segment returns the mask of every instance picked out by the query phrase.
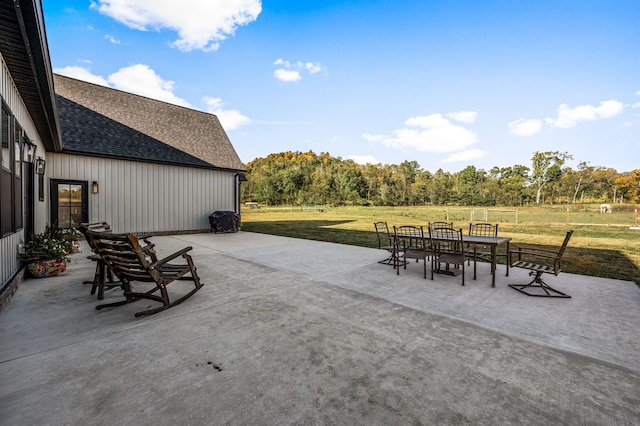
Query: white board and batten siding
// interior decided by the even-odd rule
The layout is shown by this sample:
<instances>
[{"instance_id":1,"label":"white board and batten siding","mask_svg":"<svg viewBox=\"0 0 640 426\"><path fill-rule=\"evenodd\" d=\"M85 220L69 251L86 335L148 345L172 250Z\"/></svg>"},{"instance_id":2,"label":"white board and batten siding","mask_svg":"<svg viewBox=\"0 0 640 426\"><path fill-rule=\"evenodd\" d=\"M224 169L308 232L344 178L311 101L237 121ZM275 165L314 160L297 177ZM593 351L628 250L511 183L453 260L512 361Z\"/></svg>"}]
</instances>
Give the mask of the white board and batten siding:
<instances>
[{"instance_id":1,"label":"white board and batten siding","mask_svg":"<svg viewBox=\"0 0 640 426\"><path fill-rule=\"evenodd\" d=\"M29 139L37 145L37 156L44 156L44 146L28 111L11 77L3 58L0 53L0 95ZM2 237L0 235L0 284L0 289L12 277L19 271L21 264L17 256L18 244L24 241L24 232L22 229ZM44 208L36 201L34 207L36 217L40 208L44 213ZM8 201L5 199L1 199L2 204Z\"/></svg>"},{"instance_id":2,"label":"white board and batten siding","mask_svg":"<svg viewBox=\"0 0 640 426\"><path fill-rule=\"evenodd\" d=\"M235 172L95 157L56 153L47 153L47 178L84 181L88 183L89 222L107 221L115 232L174 232L210 229L208 216L217 210L234 211L236 204L234 186L236 185ZM98 194L93 194L91 188L94 181L98 183Z\"/></svg>"},{"instance_id":3,"label":"white board and batten siding","mask_svg":"<svg viewBox=\"0 0 640 426\"><path fill-rule=\"evenodd\" d=\"M0 239L0 273L1 283L0 288L2 288L6 282L18 272L21 266L21 263L17 256L18 250L17 248L19 243L23 242L24 238L23 231L20 231L6 236L6 237Z\"/></svg>"}]
</instances>

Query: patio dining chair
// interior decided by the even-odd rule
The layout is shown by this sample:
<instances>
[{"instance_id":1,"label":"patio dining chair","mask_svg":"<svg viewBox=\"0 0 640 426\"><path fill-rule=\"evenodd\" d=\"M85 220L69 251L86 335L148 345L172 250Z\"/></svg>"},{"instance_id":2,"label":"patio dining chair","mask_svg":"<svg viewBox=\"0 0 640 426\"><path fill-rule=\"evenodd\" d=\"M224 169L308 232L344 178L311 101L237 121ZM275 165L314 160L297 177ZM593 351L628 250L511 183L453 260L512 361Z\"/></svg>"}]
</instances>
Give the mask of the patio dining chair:
<instances>
[{"instance_id":1,"label":"patio dining chair","mask_svg":"<svg viewBox=\"0 0 640 426\"><path fill-rule=\"evenodd\" d=\"M526 284L508 284L514 289L529 296L565 298L571 298L571 296L549 286L542 278L543 274L552 274L556 276L562 271L560 262L570 239L574 231L570 230L566 234L565 238L560 248L555 250L534 247L524 249L520 247L516 250L509 250L509 256L511 267L521 268L529 270L529 275L534 277L532 281Z\"/></svg>"},{"instance_id":2,"label":"patio dining chair","mask_svg":"<svg viewBox=\"0 0 640 426\"><path fill-rule=\"evenodd\" d=\"M442 228L448 228L453 229L453 222L435 221L437 222L430 222L428 223L428 227L429 229Z\"/></svg>"},{"instance_id":3,"label":"patio dining chair","mask_svg":"<svg viewBox=\"0 0 640 426\"><path fill-rule=\"evenodd\" d=\"M426 264L427 260L430 255L430 248L428 244L428 240L425 238L423 228L420 226L403 225L405 226L394 227L394 266L399 274L401 264L406 271L408 259L416 259L416 263L422 258L424 265L424 277L426 280L427 274L427 269Z\"/></svg>"},{"instance_id":4,"label":"patio dining chair","mask_svg":"<svg viewBox=\"0 0 640 426\"><path fill-rule=\"evenodd\" d=\"M389 252L389 256L382 260L378 261L378 263L390 265L394 265L394 251L393 238L389 231L388 227L387 222L375 222L374 225L376 232L377 240L379 249L385 250Z\"/></svg>"},{"instance_id":5,"label":"patio dining chair","mask_svg":"<svg viewBox=\"0 0 640 426\"><path fill-rule=\"evenodd\" d=\"M465 284L465 249L461 229L457 230L446 227L440 228L430 228L429 233L430 246L432 251L431 258L431 279L434 280L434 273L441 273L453 275L461 275L463 287ZM449 265L455 265L456 269L451 269ZM442 264L446 265L443 271Z\"/></svg>"},{"instance_id":6,"label":"patio dining chair","mask_svg":"<svg viewBox=\"0 0 640 426\"><path fill-rule=\"evenodd\" d=\"M468 267L472 259L474 262L473 279L476 279L476 262L479 260L492 263L492 255L489 247L476 244L474 244L466 249L467 263ZM470 223L468 235L491 237L498 237L498 224L484 223ZM508 252L501 254L496 254L496 257L504 257L506 264L508 256ZM492 269L491 274L496 273Z\"/></svg>"}]
</instances>

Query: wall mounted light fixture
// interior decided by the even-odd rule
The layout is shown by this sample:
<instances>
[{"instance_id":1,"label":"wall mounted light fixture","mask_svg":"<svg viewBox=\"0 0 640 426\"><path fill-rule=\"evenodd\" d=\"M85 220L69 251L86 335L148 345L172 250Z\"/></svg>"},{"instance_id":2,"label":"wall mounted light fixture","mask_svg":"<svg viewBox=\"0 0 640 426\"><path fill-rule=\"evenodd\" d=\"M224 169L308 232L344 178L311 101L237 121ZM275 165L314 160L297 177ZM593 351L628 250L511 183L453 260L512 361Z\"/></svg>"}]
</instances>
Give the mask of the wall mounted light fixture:
<instances>
[{"instance_id":1,"label":"wall mounted light fixture","mask_svg":"<svg viewBox=\"0 0 640 426\"><path fill-rule=\"evenodd\" d=\"M95 194L99 193L99 188L98 183L97 181L93 181L92 184L92 193Z\"/></svg>"},{"instance_id":2,"label":"wall mounted light fixture","mask_svg":"<svg viewBox=\"0 0 640 426\"><path fill-rule=\"evenodd\" d=\"M32 163L32 165L35 161L35 154L37 149L37 145L29 141L25 141L24 143L23 154L23 162L26 163Z\"/></svg>"},{"instance_id":3,"label":"wall mounted light fixture","mask_svg":"<svg viewBox=\"0 0 640 426\"><path fill-rule=\"evenodd\" d=\"M43 176L45 174L46 162L42 157L38 157L35 162L36 168L36 174Z\"/></svg>"}]
</instances>

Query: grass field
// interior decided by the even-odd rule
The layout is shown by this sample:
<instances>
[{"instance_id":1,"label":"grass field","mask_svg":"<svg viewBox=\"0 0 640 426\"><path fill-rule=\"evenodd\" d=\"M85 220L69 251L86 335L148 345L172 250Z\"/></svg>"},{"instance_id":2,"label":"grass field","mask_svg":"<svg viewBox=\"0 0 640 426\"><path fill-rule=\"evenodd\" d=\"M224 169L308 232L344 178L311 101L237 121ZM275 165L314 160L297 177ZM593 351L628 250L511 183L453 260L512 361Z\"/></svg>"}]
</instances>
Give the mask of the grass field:
<instances>
[{"instance_id":1,"label":"grass field","mask_svg":"<svg viewBox=\"0 0 640 426\"><path fill-rule=\"evenodd\" d=\"M640 227L638 213L640 205L614 205L612 214L601 215L597 206L589 205L571 206L522 207L517 209L517 224L515 209L486 209L487 222L499 223L499 235L512 237L511 247L532 246L555 248L561 244L567 231L571 229L575 230L563 259L563 269L567 272L585 275L633 281L640 286L640 229L635 230L630 228ZM422 225L426 227L428 222L446 220L453 222L455 227L467 232L471 217L471 208L421 207L343 207L314 209L295 207L262 207L258 209L242 209L242 229L246 231L369 247L378 247L373 222L386 221L390 228L395 225ZM483 219L485 213L483 209L475 208L474 219Z\"/></svg>"}]
</instances>

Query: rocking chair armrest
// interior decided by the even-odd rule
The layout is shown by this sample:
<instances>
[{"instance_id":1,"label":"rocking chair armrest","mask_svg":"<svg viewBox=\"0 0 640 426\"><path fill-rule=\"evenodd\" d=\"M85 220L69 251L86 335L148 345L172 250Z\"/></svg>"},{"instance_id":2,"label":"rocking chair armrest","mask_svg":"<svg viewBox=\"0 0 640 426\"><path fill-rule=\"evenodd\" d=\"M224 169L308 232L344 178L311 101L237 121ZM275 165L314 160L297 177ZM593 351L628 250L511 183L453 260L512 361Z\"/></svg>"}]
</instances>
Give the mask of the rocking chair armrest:
<instances>
[{"instance_id":1,"label":"rocking chair armrest","mask_svg":"<svg viewBox=\"0 0 640 426\"><path fill-rule=\"evenodd\" d=\"M155 269L155 268L164 264L174 259L183 255L189 251L193 248L189 246L164 258L153 263L150 266L151 269Z\"/></svg>"},{"instance_id":2,"label":"rocking chair armrest","mask_svg":"<svg viewBox=\"0 0 640 426\"><path fill-rule=\"evenodd\" d=\"M141 234L136 233L134 234L138 240L143 240L147 246L153 246L153 244L148 240L155 235L152 234L150 234L140 233Z\"/></svg>"}]
</instances>

